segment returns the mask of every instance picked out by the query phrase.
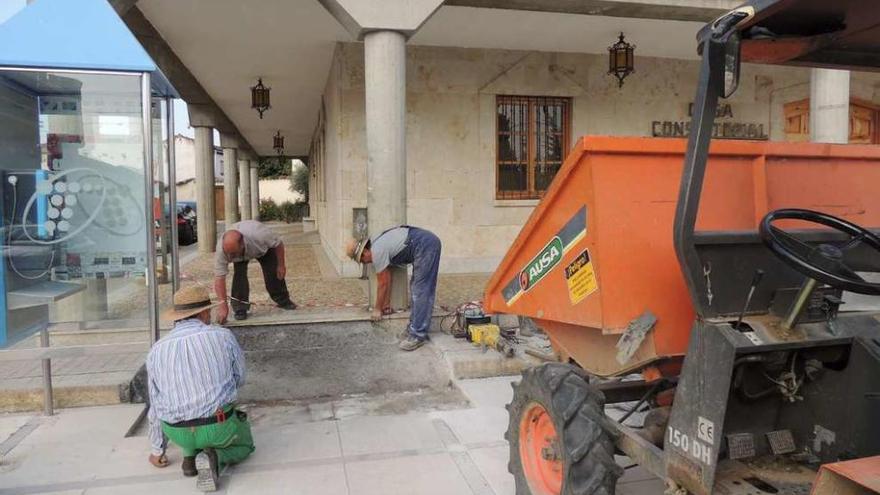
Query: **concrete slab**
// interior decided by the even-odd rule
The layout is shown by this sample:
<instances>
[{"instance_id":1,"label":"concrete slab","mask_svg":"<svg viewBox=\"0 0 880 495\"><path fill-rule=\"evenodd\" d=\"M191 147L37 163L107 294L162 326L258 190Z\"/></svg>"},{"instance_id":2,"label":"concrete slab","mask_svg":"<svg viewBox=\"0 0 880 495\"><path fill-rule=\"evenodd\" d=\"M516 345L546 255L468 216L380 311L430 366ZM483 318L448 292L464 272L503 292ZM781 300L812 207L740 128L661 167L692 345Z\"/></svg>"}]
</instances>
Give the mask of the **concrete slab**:
<instances>
[{"instance_id":1,"label":"concrete slab","mask_svg":"<svg viewBox=\"0 0 880 495\"><path fill-rule=\"evenodd\" d=\"M81 495L85 494L86 490L84 489L72 489L70 490L53 491L45 492L38 492L42 495Z\"/></svg>"},{"instance_id":2,"label":"concrete slab","mask_svg":"<svg viewBox=\"0 0 880 495\"><path fill-rule=\"evenodd\" d=\"M458 381L458 385L478 406L472 408L461 402L456 409L437 410L449 402L430 403L432 395L412 392L277 405L266 403L249 407L257 448L253 456L242 464L226 470L221 479L221 494L264 493L382 495L390 493L419 494L506 495L514 492L513 477L507 473L508 448L502 437L508 421L503 407L510 399L512 377ZM195 493L194 480L180 476L180 451L172 445L169 450L170 467L158 470L147 463L148 438L144 435L128 438L122 436L143 406L134 405L61 410L51 419L32 416L0 416L0 428L10 429L31 417L37 427L0 461L0 495L46 494L146 494L179 495ZM617 494L628 495L662 494L664 484L639 467L628 469L618 485ZM624 466L631 465L631 460L620 456L617 461Z\"/></svg>"},{"instance_id":3,"label":"concrete slab","mask_svg":"<svg viewBox=\"0 0 880 495\"><path fill-rule=\"evenodd\" d=\"M194 478L185 478L181 478L172 480L130 484L116 483L110 486L87 488L84 492L85 495L117 495L121 493L128 495L150 495L174 493L196 493Z\"/></svg>"},{"instance_id":4,"label":"concrete slab","mask_svg":"<svg viewBox=\"0 0 880 495\"><path fill-rule=\"evenodd\" d=\"M53 480L84 481L95 477L94 467L110 461L114 447L141 411L142 406L94 407L67 410L62 414L43 419L40 425L4 458L5 473L0 478L0 488L23 485L49 483ZM88 452L89 469L83 469L84 452ZM46 473L52 473L51 479Z\"/></svg>"},{"instance_id":5,"label":"concrete slab","mask_svg":"<svg viewBox=\"0 0 880 495\"><path fill-rule=\"evenodd\" d=\"M515 494L515 486L514 477L508 471L509 447L505 445L496 447L473 449L468 452L471 458L492 488L496 495Z\"/></svg>"},{"instance_id":6,"label":"concrete slab","mask_svg":"<svg viewBox=\"0 0 880 495\"><path fill-rule=\"evenodd\" d=\"M424 414L410 414L412 415L359 417L339 421L338 426L344 456L353 456L404 451L427 453L435 452L443 448L443 443L431 419Z\"/></svg>"},{"instance_id":7,"label":"concrete slab","mask_svg":"<svg viewBox=\"0 0 880 495\"><path fill-rule=\"evenodd\" d=\"M275 428L257 427L253 429L254 442L257 448L248 460L248 465L255 465L335 458L341 457L340 441L336 423L328 421L283 426Z\"/></svg>"},{"instance_id":8,"label":"concrete slab","mask_svg":"<svg viewBox=\"0 0 880 495\"><path fill-rule=\"evenodd\" d=\"M29 416L23 415L5 415L0 417L0 445L27 423Z\"/></svg>"},{"instance_id":9,"label":"concrete slab","mask_svg":"<svg viewBox=\"0 0 880 495\"><path fill-rule=\"evenodd\" d=\"M431 413L432 417L442 419L453 431L460 443L467 445L483 445L504 442L504 435L508 425L508 416L505 409L494 407L481 407L479 408L445 411Z\"/></svg>"},{"instance_id":10,"label":"concrete slab","mask_svg":"<svg viewBox=\"0 0 880 495\"><path fill-rule=\"evenodd\" d=\"M442 333L432 337L431 347L442 357L449 367L454 378L459 380L517 375L527 368L541 363L540 361L518 351L514 357L508 358L491 349L485 350L463 339L457 339L448 334Z\"/></svg>"},{"instance_id":11,"label":"concrete slab","mask_svg":"<svg viewBox=\"0 0 880 495\"><path fill-rule=\"evenodd\" d=\"M147 436L123 438L120 433L116 438L110 441L109 450L100 454L104 457L92 469L95 479L103 480L116 479L123 473L127 476L141 476L149 478L159 474L168 476L181 474L182 453L174 444L169 445L167 452L170 465L166 468L159 470L146 462L146 457L150 452L144 448L148 443Z\"/></svg>"},{"instance_id":12,"label":"concrete slab","mask_svg":"<svg viewBox=\"0 0 880 495\"><path fill-rule=\"evenodd\" d=\"M464 380L459 380L455 383L468 399L477 407L492 407L503 408L512 401L513 395L512 383L519 383L521 376L507 376L505 377L499 377L482 379Z\"/></svg>"},{"instance_id":13,"label":"concrete slab","mask_svg":"<svg viewBox=\"0 0 880 495\"><path fill-rule=\"evenodd\" d=\"M346 464L347 478L351 495L378 495L397 494L418 495L468 495L472 493L449 454L443 453L431 455L421 455L392 459L357 462Z\"/></svg>"},{"instance_id":14,"label":"concrete slab","mask_svg":"<svg viewBox=\"0 0 880 495\"><path fill-rule=\"evenodd\" d=\"M225 489L227 495L247 495L257 493L299 495L348 495L348 490L344 467L340 464L331 465L322 465L255 473L233 473L227 478L221 479L221 489Z\"/></svg>"}]
</instances>

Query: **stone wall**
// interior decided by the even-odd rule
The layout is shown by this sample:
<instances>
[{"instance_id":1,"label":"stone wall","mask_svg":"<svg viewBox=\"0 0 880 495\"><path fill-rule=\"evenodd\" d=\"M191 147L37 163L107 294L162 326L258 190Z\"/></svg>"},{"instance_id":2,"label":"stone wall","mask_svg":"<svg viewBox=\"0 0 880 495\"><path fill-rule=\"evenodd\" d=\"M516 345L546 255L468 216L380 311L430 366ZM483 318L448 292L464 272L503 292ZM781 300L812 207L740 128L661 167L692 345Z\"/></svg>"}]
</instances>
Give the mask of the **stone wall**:
<instances>
[{"instance_id":1,"label":"stone wall","mask_svg":"<svg viewBox=\"0 0 880 495\"><path fill-rule=\"evenodd\" d=\"M443 241L442 271L449 272L487 272L495 268L537 202L495 200L495 95L559 96L572 98L572 144L583 135L651 136L654 131L673 130L688 120L688 107L695 92L699 61L636 57L636 70L619 89L615 79L607 74L607 59L604 55L407 46L407 183L408 223L433 230ZM325 197L312 196L312 207L325 248L341 274L353 277L361 272L344 258L343 246L351 231L352 208L366 206L366 165L363 45L355 43L339 43L324 94L326 118L324 167ZM744 65L739 91L728 102L731 115L719 121L751 125L772 140L783 140L783 104L809 97L809 71L805 69ZM877 76L855 73L851 89L853 98L880 102Z\"/></svg>"}]
</instances>

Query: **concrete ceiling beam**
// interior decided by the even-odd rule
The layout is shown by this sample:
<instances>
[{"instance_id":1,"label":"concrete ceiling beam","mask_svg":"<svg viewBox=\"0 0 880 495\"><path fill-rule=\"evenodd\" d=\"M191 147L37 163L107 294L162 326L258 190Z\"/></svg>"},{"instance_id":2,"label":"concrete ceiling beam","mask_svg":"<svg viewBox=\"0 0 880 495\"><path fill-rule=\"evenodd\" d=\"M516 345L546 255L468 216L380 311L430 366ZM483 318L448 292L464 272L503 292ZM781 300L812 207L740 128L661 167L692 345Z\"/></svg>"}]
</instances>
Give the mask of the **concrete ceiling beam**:
<instances>
[{"instance_id":1,"label":"concrete ceiling beam","mask_svg":"<svg viewBox=\"0 0 880 495\"><path fill-rule=\"evenodd\" d=\"M109 0L110 5L116 10L117 14L121 17L129 11L129 10L135 6L138 0Z\"/></svg>"},{"instance_id":2,"label":"concrete ceiling beam","mask_svg":"<svg viewBox=\"0 0 880 495\"><path fill-rule=\"evenodd\" d=\"M151 23L135 5L136 0L112 0L112 4L128 27L187 104L190 123L193 127L212 127L220 132L236 139L239 144L238 148L251 151L254 149L242 135L235 125L216 103L178 56L174 52Z\"/></svg>"},{"instance_id":3,"label":"concrete ceiling beam","mask_svg":"<svg viewBox=\"0 0 880 495\"><path fill-rule=\"evenodd\" d=\"M571 0L446 0L445 5L471 7L575 14L667 20L709 22L742 3L740 0Z\"/></svg>"},{"instance_id":4,"label":"concrete ceiling beam","mask_svg":"<svg viewBox=\"0 0 880 495\"><path fill-rule=\"evenodd\" d=\"M360 40L368 33L374 31L397 31L409 38L442 6L444 0L318 0L354 37Z\"/></svg>"},{"instance_id":5,"label":"concrete ceiling beam","mask_svg":"<svg viewBox=\"0 0 880 495\"><path fill-rule=\"evenodd\" d=\"M221 132L220 135L220 144L221 148L233 148L238 149L242 148L241 141L238 136L228 134ZM241 155L240 158L243 158L246 153L244 150L241 150L239 154Z\"/></svg>"}]
</instances>

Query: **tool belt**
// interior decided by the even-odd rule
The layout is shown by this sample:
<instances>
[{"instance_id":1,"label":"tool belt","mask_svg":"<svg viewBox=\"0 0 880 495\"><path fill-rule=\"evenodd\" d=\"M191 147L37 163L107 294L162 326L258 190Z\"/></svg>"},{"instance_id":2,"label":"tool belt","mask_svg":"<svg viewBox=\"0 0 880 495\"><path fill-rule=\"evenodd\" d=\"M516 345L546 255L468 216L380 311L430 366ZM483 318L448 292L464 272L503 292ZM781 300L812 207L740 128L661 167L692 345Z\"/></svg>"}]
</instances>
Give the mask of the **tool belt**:
<instances>
[{"instance_id":1,"label":"tool belt","mask_svg":"<svg viewBox=\"0 0 880 495\"><path fill-rule=\"evenodd\" d=\"M202 418L198 418L174 423L166 423L168 426L176 428L187 428L210 425L224 422L233 415L237 413L235 406L230 406L225 410L219 407L214 415Z\"/></svg>"}]
</instances>

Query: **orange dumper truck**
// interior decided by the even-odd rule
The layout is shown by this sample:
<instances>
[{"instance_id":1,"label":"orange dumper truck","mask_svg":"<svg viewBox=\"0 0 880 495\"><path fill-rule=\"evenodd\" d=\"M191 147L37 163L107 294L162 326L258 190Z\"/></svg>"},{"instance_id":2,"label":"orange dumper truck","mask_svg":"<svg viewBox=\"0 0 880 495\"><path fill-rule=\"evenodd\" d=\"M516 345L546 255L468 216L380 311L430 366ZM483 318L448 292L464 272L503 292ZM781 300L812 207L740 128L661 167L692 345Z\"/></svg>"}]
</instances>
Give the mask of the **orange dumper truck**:
<instances>
[{"instance_id":1,"label":"orange dumper truck","mask_svg":"<svg viewBox=\"0 0 880 495\"><path fill-rule=\"evenodd\" d=\"M509 408L510 471L515 475L517 495L573 495L612 494L623 471L613 456L622 453L668 483L670 494L880 493L880 298L880 235L880 146L728 141L711 141L718 100L735 92L741 61L877 70L880 65L880 10L869 1L754 0L707 25L697 37L702 63L689 139L585 137L579 141L486 287L486 310L531 317L548 335L562 361L526 370ZM622 418L608 417L605 404L630 403ZM620 379L637 373L640 379Z\"/></svg>"}]
</instances>

